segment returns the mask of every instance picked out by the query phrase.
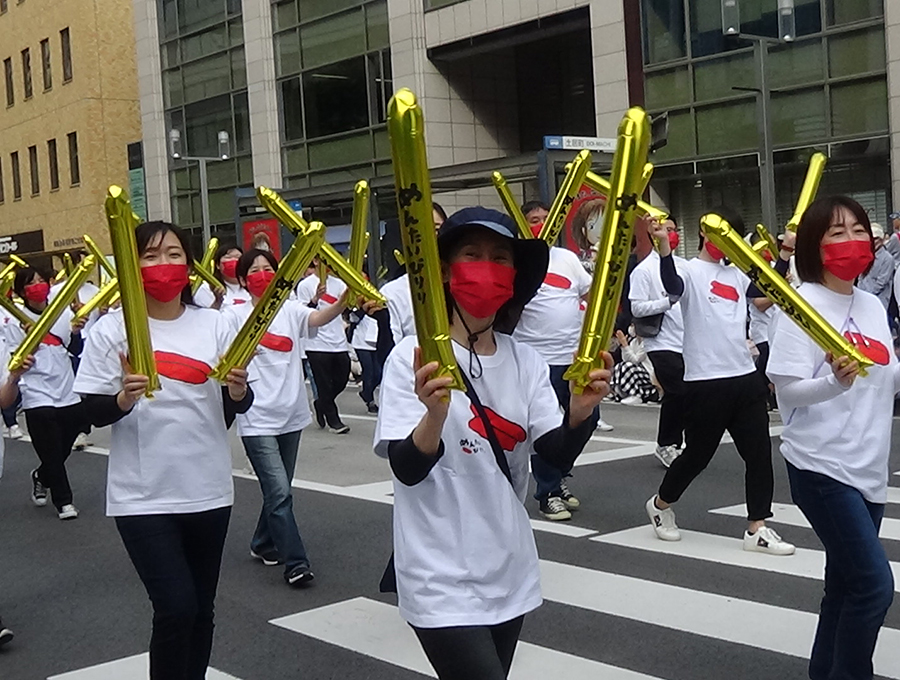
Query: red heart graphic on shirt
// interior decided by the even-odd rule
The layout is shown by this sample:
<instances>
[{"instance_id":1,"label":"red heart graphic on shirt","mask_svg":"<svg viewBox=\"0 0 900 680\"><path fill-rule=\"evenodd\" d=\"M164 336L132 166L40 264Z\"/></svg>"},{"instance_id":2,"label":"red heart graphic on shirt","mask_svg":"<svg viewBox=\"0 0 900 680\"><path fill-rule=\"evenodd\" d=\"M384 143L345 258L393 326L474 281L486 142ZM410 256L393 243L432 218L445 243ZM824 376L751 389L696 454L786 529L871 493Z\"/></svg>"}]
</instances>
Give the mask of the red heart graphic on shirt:
<instances>
[{"instance_id":1,"label":"red heart graphic on shirt","mask_svg":"<svg viewBox=\"0 0 900 680\"><path fill-rule=\"evenodd\" d=\"M731 286L714 280L711 283L711 293L719 297L736 302L739 300L739 295L737 290Z\"/></svg>"},{"instance_id":2,"label":"red heart graphic on shirt","mask_svg":"<svg viewBox=\"0 0 900 680\"><path fill-rule=\"evenodd\" d=\"M571 288L572 282L567 278L558 274L548 272L545 277L544 283L552 287L563 289L567 289Z\"/></svg>"},{"instance_id":3,"label":"red heart graphic on shirt","mask_svg":"<svg viewBox=\"0 0 900 680\"><path fill-rule=\"evenodd\" d=\"M267 332L260 341L260 345L270 350L281 352L290 352L293 348L293 340L289 337L279 335Z\"/></svg>"},{"instance_id":4,"label":"red heart graphic on shirt","mask_svg":"<svg viewBox=\"0 0 900 680\"><path fill-rule=\"evenodd\" d=\"M320 299L325 302L329 304L333 304L337 302L337 298L333 296L326 292L322 294Z\"/></svg>"},{"instance_id":5,"label":"red heart graphic on shirt","mask_svg":"<svg viewBox=\"0 0 900 680\"><path fill-rule=\"evenodd\" d=\"M205 383L212 369L205 362L174 353L159 351L154 351L158 374L165 377L189 384L198 385Z\"/></svg>"},{"instance_id":6,"label":"red heart graphic on shirt","mask_svg":"<svg viewBox=\"0 0 900 680\"><path fill-rule=\"evenodd\" d=\"M524 442L527 436L526 431L519 425L501 416L490 408L485 407L486 414L495 432L499 443L504 451L512 451L518 443ZM474 415L473 419L469 421L468 426L483 438L488 439L487 433L483 422L474 405L469 406Z\"/></svg>"},{"instance_id":7,"label":"red heart graphic on shirt","mask_svg":"<svg viewBox=\"0 0 900 680\"><path fill-rule=\"evenodd\" d=\"M40 344L45 344L51 346L62 346L63 344L62 340L58 337L52 334L53 333L49 333L44 336Z\"/></svg>"},{"instance_id":8,"label":"red heart graphic on shirt","mask_svg":"<svg viewBox=\"0 0 900 680\"><path fill-rule=\"evenodd\" d=\"M232 300L232 305L245 304L246 300L238 298L236 298Z\"/></svg>"},{"instance_id":9,"label":"red heart graphic on shirt","mask_svg":"<svg viewBox=\"0 0 900 680\"><path fill-rule=\"evenodd\" d=\"M890 357L889 350L881 343L874 339L859 333L852 333L848 331L844 333L844 337L865 356L877 364L882 365L888 365Z\"/></svg>"}]
</instances>

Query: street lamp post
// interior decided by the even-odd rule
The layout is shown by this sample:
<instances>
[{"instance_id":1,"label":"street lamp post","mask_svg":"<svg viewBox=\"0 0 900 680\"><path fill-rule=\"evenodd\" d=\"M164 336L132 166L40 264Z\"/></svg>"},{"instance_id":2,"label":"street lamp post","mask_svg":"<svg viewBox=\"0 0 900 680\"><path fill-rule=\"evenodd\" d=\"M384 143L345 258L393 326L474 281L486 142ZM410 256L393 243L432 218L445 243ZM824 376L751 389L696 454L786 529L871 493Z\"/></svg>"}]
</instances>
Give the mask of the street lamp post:
<instances>
[{"instance_id":1,"label":"street lamp post","mask_svg":"<svg viewBox=\"0 0 900 680\"><path fill-rule=\"evenodd\" d=\"M219 131L217 137L219 155L214 157L198 156L186 156L181 154L181 134L179 130L173 129L169 131L170 151L172 158L187 161L197 161L199 166L201 201L202 229L203 244L208 243L211 237L211 229L209 213L207 163L216 161L227 160L230 156L230 137L227 131Z\"/></svg>"}]
</instances>

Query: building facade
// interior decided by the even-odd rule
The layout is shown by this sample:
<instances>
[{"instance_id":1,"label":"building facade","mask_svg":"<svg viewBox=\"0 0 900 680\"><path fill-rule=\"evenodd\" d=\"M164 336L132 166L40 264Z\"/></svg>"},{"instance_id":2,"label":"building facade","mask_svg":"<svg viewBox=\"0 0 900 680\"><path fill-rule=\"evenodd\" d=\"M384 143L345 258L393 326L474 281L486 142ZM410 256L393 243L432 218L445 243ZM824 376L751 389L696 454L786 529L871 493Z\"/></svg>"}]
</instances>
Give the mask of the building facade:
<instances>
[{"instance_id":1,"label":"building facade","mask_svg":"<svg viewBox=\"0 0 900 680\"><path fill-rule=\"evenodd\" d=\"M49 256L79 249L87 232L105 246L108 242L103 206L107 186L114 183L129 186L129 144L133 155L140 156L140 112L134 51L132 6L113 0L50 2L43 0L0 0L0 60L3 64L3 82L0 91L0 256L14 252L50 263Z\"/></svg>"},{"instance_id":2,"label":"building facade","mask_svg":"<svg viewBox=\"0 0 900 680\"><path fill-rule=\"evenodd\" d=\"M669 113L669 144L655 155L653 197L687 224L694 224L705 207L725 201L741 209L749 223L761 218L756 97L756 64L752 44L722 35L721 0L134 0L147 202L152 215L197 228L201 219L198 164L170 158L169 131L178 129L188 155L213 155L218 132L229 132L232 158L209 164L209 203L213 228L229 235L242 218L234 190L253 203L249 189L258 184L281 188L306 206L330 206L325 223L345 221L353 181L369 178L385 215L391 211L390 152L385 123L386 102L398 87L411 87L424 107L429 160L435 172L436 197L450 209L474 202L499 205L486 181L491 168L540 156L546 134L612 138L627 106L643 105L654 115ZM900 198L900 159L900 3L877 0L795 0L796 40L770 46L767 73L771 88L778 222L787 221L811 152L824 149L831 159L822 188L856 195L880 221ZM775 35L775 1L743 4L742 32ZM519 198L536 198L549 185L523 169L514 186Z\"/></svg>"}]
</instances>

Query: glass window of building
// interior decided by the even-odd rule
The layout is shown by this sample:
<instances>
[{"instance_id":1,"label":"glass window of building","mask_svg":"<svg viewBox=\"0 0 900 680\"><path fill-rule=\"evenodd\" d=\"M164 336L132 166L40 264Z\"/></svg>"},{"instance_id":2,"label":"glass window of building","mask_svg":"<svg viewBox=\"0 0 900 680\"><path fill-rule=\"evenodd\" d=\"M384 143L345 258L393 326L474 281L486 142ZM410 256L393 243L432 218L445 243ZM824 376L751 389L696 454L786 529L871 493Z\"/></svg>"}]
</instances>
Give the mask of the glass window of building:
<instances>
[{"instance_id":1,"label":"glass window of building","mask_svg":"<svg viewBox=\"0 0 900 680\"><path fill-rule=\"evenodd\" d=\"M29 167L31 186L31 195L35 196L40 194L40 184L37 146L28 146L29 162Z\"/></svg>"},{"instance_id":2,"label":"glass window of building","mask_svg":"<svg viewBox=\"0 0 900 680\"><path fill-rule=\"evenodd\" d=\"M33 95L33 89L30 52L30 48L25 48L21 53L23 79L24 91L24 99L30 99Z\"/></svg>"},{"instance_id":3,"label":"glass window of building","mask_svg":"<svg viewBox=\"0 0 900 680\"><path fill-rule=\"evenodd\" d=\"M827 20L829 26L851 23L884 16L884 0L827 0Z\"/></svg>"},{"instance_id":4,"label":"glass window of building","mask_svg":"<svg viewBox=\"0 0 900 680\"><path fill-rule=\"evenodd\" d=\"M44 39L40 41L41 53L41 57L43 84L44 91L50 90L52 87L51 55L49 39Z\"/></svg>"},{"instance_id":5,"label":"glass window of building","mask_svg":"<svg viewBox=\"0 0 900 680\"><path fill-rule=\"evenodd\" d=\"M4 62L5 86L6 90L6 103L7 107L13 106L15 101L14 86L14 78L12 58L5 58Z\"/></svg>"},{"instance_id":6,"label":"glass window of building","mask_svg":"<svg viewBox=\"0 0 900 680\"><path fill-rule=\"evenodd\" d=\"M80 184L80 170L78 150L77 132L72 132L67 134L68 149L69 153L70 183L73 187Z\"/></svg>"},{"instance_id":7,"label":"glass window of building","mask_svg":"<svg viewBox=\"0 0 900 680\"><path fill-rule=\"evenodd\" d=\"M8 0L0 0L0 14L6 13L8 9Z\"/></svg>"},{"instance_id":8,"label":"glass window of building","mask_svg":"<svg viewBox=\"0 0 900 680\"><path fill-rule=\"evenodd\" d=\"M54 190L58 189L60 185L57 143L55 138L47 141L48 162L50 181L50 189Z\"/></svg>"},{"instance_id":9,"label":"glass window of building","mask_svg":"<svg viewBox=\"0 0 900 680\"><path fill-rule=\"evenodd\" d=\"M60 40L62 60L63 82L67 83L71 81L73 77L73 68L71 46L70 29L67 27L60 31Z\"/></svg>"},{"instance_id":10,"label":"glass window of building","mask_svg":"<svg viewBox=\"0 0 900 680\"><path fill-rule=\"evenodd\" d=\"M21 172L18 152L12 152L10 155L11 168L13 191L13 196L14 200L18 200L22 198L21 181Z\"/></svg>"},{"instance_id":11,"label":"glass window of building","mask_svg":"<svg viewBox=\"0 0 900 680\"><path fill-rule=\"evenodd\" d=\"M2 158L0 158L0 204L4 203L5 199L5 186L3 172L3 165Z\"/></svg>"},{"instance_id":12,"label":"glass window of building","mask_svg":"<svg viewBox=\"0 0 900 680\"><path fill-rule=\"evenodd\" d=\"M645 63L657 63L680 59L687 56L687 50L685 38L685 17L683 0L646 0L642 3L643 15L644 55Z\"/></svg>"}]
</instances>

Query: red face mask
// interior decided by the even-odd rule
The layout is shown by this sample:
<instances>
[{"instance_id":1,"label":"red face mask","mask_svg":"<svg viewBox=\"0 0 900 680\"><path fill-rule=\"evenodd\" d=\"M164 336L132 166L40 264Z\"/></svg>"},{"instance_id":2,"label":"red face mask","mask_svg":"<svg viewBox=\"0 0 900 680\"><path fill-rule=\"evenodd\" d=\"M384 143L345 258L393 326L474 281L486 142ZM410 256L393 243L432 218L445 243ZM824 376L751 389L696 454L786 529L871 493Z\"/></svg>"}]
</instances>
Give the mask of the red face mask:
<instances>
[{"instance_id":1,"label":"red face mask","mask_svg":"<svg viewBox=\"0 0 900 680\"><path fill-rule=\"evenodd\" d=\"M236 278L236 269L238 262L237 258L233 260L225 260L221 261L220 267L222 272L225 277L232 279Z\"/></svg>"},{"instance_id":2,"label":"red face mask","mask_svg":"<svg viewBox=\"0 0 900 680\"><path fill-rule=\"evenodd\" d=\"M188 269L187 264L158 264L140 268L145 292L159 302L169 302L179 296L185 287L189 284Z\"/></svg>"},{"instance_id":3,"label":"red face mask","mask_svg":"<svg viewBox=\"0 0 900 680\"><path fill-rule=\"evenodd\" d=\"M821 245L823 267L835 276L844 281L853 281L868 268L874 259L871 242L867 240L851 240Z\"/></svg>"},{"instance_id":4,"label":"red face mask","mask_svg":"<svg viewBox=\"0 0 900 680\"><path fill-rule=\"evenodd\" d=\"M470 261L451 264L450 269L451 273L449 285L451 294L460 307L477 319L492 317L513 295L513 285L516 273L514 268L487 261Z\"/></svg>"},{"instance_id":5,"label":"red face mask","mask_svg":"<svg viewBox=\"0 0 900 680\"><path fill-rule=\"evenodd\" d=\"M45 282L26 285L23 292L25 300L32 303L40 304L46 302L48 298L50 289L50 285Z\"/></svg>"},{"instance_id":6,"label":"red face mask","mask_svg":"<svg viewBox=\"0 0 900 680\"><path fill-rule=\"evenodd\" d=\"M543 228L543 222L535 225L531 225L530 228L534 238L539 238L541 232Z\"/></svg>"},{"instance_id":7,"label":"red face mask","mask_svg":"<svg viewBox=\"0 0 900 680\"><path fill-rule=\"evenodd\" d=\"M725 256L723 252L709 241L707 240L705 243L705 248L707 253L714 259L718 261L723 259Z\"/></svg>"},{"instance_id":8,"label":"red face mask","mask_svg":"<svg viewBox=\"0 0 900 680\"><path fill-rule=\"evenodd\" d=\"M246 278L246 288L255 298L261 298L268 286L275 276L275 271L262 270L248 274Z\"/></svg>"},{"instance_id":9,"label":"red face mask","mask_svg":"<svg viewBox=\"0 0 900 680\"><path fill-rule=\"evenodd\" d=\"M680 242L680 238L677 231L669 231L667 235L671 251L672 250L676 250Z\"/></svg>"}]
</instances>

